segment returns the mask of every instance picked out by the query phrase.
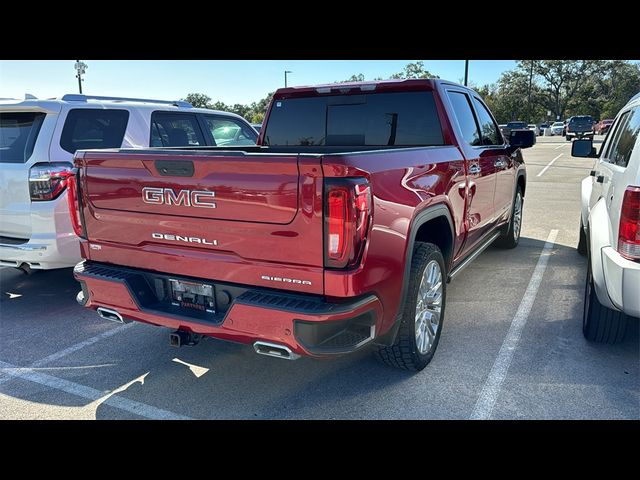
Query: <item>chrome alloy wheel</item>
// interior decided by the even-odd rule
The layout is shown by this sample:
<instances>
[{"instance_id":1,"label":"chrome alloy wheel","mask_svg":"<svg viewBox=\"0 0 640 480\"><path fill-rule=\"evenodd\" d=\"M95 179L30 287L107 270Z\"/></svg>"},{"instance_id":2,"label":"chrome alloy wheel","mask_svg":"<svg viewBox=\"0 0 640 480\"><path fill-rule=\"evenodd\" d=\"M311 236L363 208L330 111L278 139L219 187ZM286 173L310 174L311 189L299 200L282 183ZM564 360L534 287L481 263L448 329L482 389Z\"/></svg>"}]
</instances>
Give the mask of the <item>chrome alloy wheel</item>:
<instances>
[{"instance_id":1,"label":"chrome alloy wheel","mask_svg":"<svg viewBox=\"0 0 640 480\"><path fill-rule=\"evenodd\" d=\"M519 190L516 196L513 215L514 216L513 221L513 230L514 240L518 241L520 234L522 222L522 211L523 205L522 196Z\"/></svg>"},{"instance_id":2,"label":"chrome alloy wheel","mask_svg":"<svg viewBox=\"0 0 640 480\"><path fill-rule=\"evenodd\" d=\"M415 330L416 344L418 349L421 354L426 354L431 348L433 344L440 326L443 288L441 267L437 261L431 260L424 269L420 285L418 291L418 298L416 303L415 320Z\"/></svg>"}]
</instances>

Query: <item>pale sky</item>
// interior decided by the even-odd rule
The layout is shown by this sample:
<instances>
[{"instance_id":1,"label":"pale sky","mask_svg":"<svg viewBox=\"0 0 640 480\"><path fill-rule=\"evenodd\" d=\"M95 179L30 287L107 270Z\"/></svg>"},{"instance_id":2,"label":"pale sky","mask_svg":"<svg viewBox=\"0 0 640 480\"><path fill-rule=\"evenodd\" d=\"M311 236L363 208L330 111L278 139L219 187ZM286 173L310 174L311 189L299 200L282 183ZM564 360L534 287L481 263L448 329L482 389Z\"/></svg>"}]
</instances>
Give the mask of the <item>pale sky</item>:
<instances>
[{"instance_id":1,"label":"pale sky","mask_svg":"<svg viewBox=\"0 0 640 480\"><path fill-rule=\"evenodd\" d=\"M401 71L406 64L416 60L368 60L364 61L332 60L223 60L196 61L188 60L143 60L137 61L85 60L88 68L84 77L83 93L87 94L173 100L181 99L189 93L202 93L228 104L240 103L245 104L260 100L269 92L284 86L284 70L292 71L288 76L288 86L319 84L343 80L354 74L364 73L366 79L381 77L385 78L394 73ZM0 98L23 98L26 92L41 98L57 97L69 93L79 93L74 67L75 60L0 61ZM515 68L515 60L470 60L469 80L478 85L495 82L503 71ZM424 60L425 68L442 78L458 82L464 77L464 60Z\"/></svg>"}]
</instances>

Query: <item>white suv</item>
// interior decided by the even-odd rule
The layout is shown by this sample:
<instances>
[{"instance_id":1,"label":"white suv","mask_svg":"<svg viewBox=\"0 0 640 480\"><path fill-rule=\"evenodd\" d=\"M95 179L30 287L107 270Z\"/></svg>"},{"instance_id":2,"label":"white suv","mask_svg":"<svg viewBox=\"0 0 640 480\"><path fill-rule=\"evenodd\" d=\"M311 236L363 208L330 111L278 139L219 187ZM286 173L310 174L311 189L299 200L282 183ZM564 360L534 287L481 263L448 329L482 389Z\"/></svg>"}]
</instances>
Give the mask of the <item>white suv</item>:
<instances>
[{"instance_id":1,"label":"white suv","mask_svg":"<svg viewBox=\"0 0 640 480\"><path fill-rule=\"evenodd\" d=\"M587 339L600 342L615 343L624 339L628 318L640 319L640 94L638 94L619 112L600 150L595 167L590 176L582 180L582 201L580 239L577 250L589 257L584 303L583 332ZM574 141L571 155L579 157L596 157L591 139Z\"/></svg>"},{"instance_id":2,"label":"white suv","mask_svg":"<svg viewBox=\"0 0 640 480\"><path fill-rule=\"evenodd\" d=\"M73 231L68 212L67 185L71 173L73 152L83 149L131 147L175 147L193 145L251 145L256 143L258 134L241 116L225 112L196 108L185 102L90 96L70 94L57 99L40 100L28 95L24 100L0 99L0 265L25 269L49 269L73 266L80 261L79 242Z\"/></svg>"}]
</instances>

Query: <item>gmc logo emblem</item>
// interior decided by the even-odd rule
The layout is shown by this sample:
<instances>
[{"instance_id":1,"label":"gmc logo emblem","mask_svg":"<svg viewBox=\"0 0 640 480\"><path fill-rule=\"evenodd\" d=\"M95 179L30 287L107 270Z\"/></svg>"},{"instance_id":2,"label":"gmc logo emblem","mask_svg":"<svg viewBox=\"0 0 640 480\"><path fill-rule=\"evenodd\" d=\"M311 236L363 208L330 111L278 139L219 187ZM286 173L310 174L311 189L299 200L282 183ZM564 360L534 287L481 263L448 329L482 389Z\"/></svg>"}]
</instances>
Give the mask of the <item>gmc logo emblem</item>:
<instances>
[{"instance_id":1,"label":"gmc logo emblem","mask_svg":"<svg viewBox=\"0 0 640 480\"><path fill-rule=\"evenodd\" d=\"M215 192L191 190L181 190L176 193L172 188L143 187L142 192L142 198L145 203L157 205L170 205L205 208L216 208L216 203L213 201L215 197Z\"/></svg>"}]
</instances>

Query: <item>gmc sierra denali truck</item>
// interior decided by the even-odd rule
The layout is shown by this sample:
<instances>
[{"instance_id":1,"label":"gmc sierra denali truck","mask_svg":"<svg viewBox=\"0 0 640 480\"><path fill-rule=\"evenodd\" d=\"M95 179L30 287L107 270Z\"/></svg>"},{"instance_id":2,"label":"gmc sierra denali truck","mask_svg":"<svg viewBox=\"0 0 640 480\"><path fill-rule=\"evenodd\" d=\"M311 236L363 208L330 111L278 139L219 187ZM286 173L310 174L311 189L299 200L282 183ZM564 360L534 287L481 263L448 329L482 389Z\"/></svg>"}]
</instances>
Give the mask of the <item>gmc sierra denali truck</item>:
<instances>
[{"instance_id":1,"label":"gmc sierra denali truck","mask_svg":"<svg viewBox=\"0 0 640 480\"><path fill-rule=\"evenodd\" d=\"M256 146L165 149L113 149L76 152L76 175L70 178L72 224L80 237L83 260L73 271L82 288L77 301L107 319L124 323L132 320L172 328L171 344L193 344L204 335L252 345L257 353L287 359L301 356L328 357L372 346L380 359L394 367L421 371L433 357L442 331L447 283L494 240L511 249L519 242L526 177L521 149L533 145L533 131L514 131L509 143L504 140L494 119L477 92L443 80L396 80L280 89L274 95Z\"/></svg>"}]
</instances>

